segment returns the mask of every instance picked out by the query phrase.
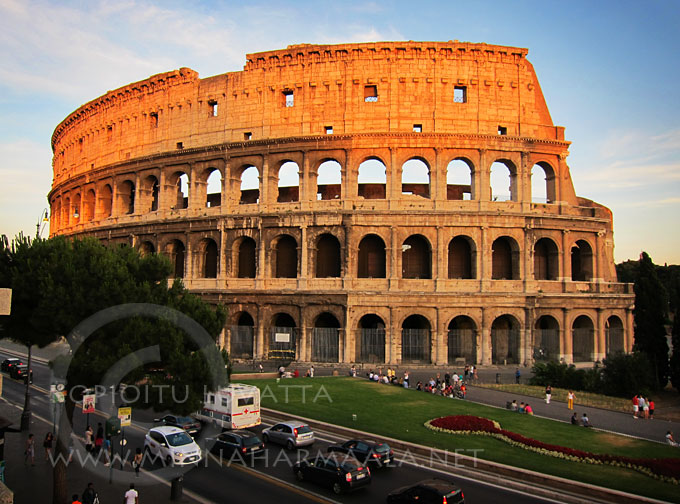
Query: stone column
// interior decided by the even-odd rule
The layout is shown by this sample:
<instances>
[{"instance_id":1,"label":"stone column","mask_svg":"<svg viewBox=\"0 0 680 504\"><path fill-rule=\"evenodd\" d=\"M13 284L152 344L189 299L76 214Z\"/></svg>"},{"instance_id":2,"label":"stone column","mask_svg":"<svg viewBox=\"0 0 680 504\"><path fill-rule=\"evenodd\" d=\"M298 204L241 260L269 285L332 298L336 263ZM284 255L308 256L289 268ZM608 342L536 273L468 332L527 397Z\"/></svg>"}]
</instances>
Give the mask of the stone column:
<instances>
[{"instance_id":1,"label":"stone column","mask_svg":"<svg viewBox=\"0 0 680 504\"><path fill-rule=\"evenodd\" d=\"M573 345L571 328L569 322L569 313L567 309L563 307L563 318L561 330L561 339L563 343L562 349L564 362L568 364L573 364Z\"/></svg>"},{"instance_id":2,"label":"stone column","mask_svg":"<svg viewBox=\"0 0 680 504\"><path fill-rule=\"evenodd\" d=\"M437 226L437 248L435 258L435 267L432 273L435 280L435 290L439 292L440 287L447 278L447 253L446 246L444 242L444 234L442 226Z\"/></svg>"},{"instance_id":3,"label":"stone column","mask_svg":"<svg viewBox=\"0 0 680 504\"><path fill-rule=\"evenodd\" d=\"M400 273L397 269L400 262L398 259L398 255L401 250L400 244L397 241L397 230L395 226L390 227L390 243L388 248L390 257L389 273L388 276L390 289L394 289L398 288L398 284L401 277Z\"/></svg>"},{"instance_id":4,"label":"stone column","mask_svg":"<svg viewBox=\"0 0 680 504\"><path fill-rule=\"evenodd\" d=\"M595 257L593 263L594 268L592 281L598 283L604 282L602 271L602 263L603 265L602 257L604 256L605 252L603 244L603 238L604 232L599 230L596 234L596 238Z\"/></svg>"},{"instance_id":5,"label":"stone column","mask_svg":"<svg viewBox=\"0 0 680 504\"><path fill-rule=\"evenodd\" d=\"M220 242L218 251L219 255L218 262L219 267L218 276L218 281L221 286L225 285L227 277L227 261L226 234L223 223L221 221L219 225L220 238Z\"/></svg>"},{"instance_id":6,"label":"stone column","mask_svg":"<svg viewBox=\"0 0 680 504\"><path fill-rule=\"evenodd\" d=\"M265 340L265 327L262 306L258 304L257 309L256 336L255 342L254 355L256 359L261 359L265 358L265 348L264 344Z\"/></svg>"},{"instance_id":7,"label":"stone column","mask_svg":"<svg viewBox=\"0 0 680 504\"><path fill-rule=\"evenodd\" d=\"M533 263L532 230L531 225L526 225L523 230L524 238L523 252L522 255L524 260L523 263L523 271L520 271L520 276L523 280L524 292L529 292L533 290L531 287L534 279Z\"/></svg>"},{"instance_id":8,"label":"stone column","mask_svg":"<svg viewBox=\"0 0 680 504\"><path fill-rule=\"evenodd\" d=\"M185 244L186 242L185 255L184 278L189 281L193 280L193 255L192 244L190 240L190 234L185 232Z\"/></svg>"},{"instance_id":9,"label":"stone column","mask_svg":"<svg viewBox=\"0 0 680 504\"><path fill-rule=\"evenodd\" d=\"M480 157L480 163L474 173L476 198L481 202L487 202L491 200L490 177L490 173L489 166L487 166L487 153L486 149L479 149Z\"/></svg>"},{"instance_id":10,"label":"stone column","mask_svg":"<svg viewBox=\"0 0 680 504\"><path fill-rule=\"evenodd\" d=\"M140 176L139 172L135 172L135 177L134 199L133 214L140 214L141 205L141 201L143 196L142 193L140 181ZM81 194L81 203L83 198Z\"/></svg>"},{"instance_id":11,"label":"stone column","mask_svg":"<svg viewBox=\"0 0 680 504\"><path fill-rule=\"evenodd\" d=\"M595 351L594 360L597 361L602 361L606 356L606 333L604 325L603 314L603 308L597 308L596 311L597 315L596 320L596 327L594 341L594 353Z\"/></svg>"},{"instance_id":12,"label":"stone column","mask_svg":"<svg viewBox=\"0 0 680 504\"><path fill-rule=\"evenodd\" d=\"M571 280L571 252L569 234L569 230L563 230L562 239L562 281L566 282ZM566 286L563 291L566 292Z\"/></svg>"},{"instance_id":13,"label":"stone column","mask_svg":"<svg viewBox=\"0 0 680 504\"><path fill-rule=\"evenodd\" d=\"M309 261L308 254L307 225L303 224L301 227L301 236L300 243L298 247L298 255L300 258L300 271L298 281L298 288L302 289L306 288L307 284Z\"/></svg>"},{"instance_id":14,"label":"stone column","mask_svg":"<svg viewBox=\"0 0 680 504\"><path fill-rule=\"evenodd\" d=\"M493 322L491 314L489 309L482 307L482 318L481 316L482 323L480 333L481 331L481 355L478 355L479 362L483 365L490 365L492 362L492 354L491 327Z\"/></svg>"},{"instance_id":15,"label":"stone column","mask_svg":"<svg viewBox=\"0 0 680 504\"><path fill-rule=\"evenodd\" d=\"M264 284L267 277L267 271L268 267L267 260L267 250L268 244L265 243L265 233L262 227L262 222L260 218L258 221L258 230L257 253L258 258L256 266L256 287L260 289L264 288Z\"/></svg>"},{"instance_id":16,"label":"stone column","mask_svg":"<svg viewBox=\"0 0 680 504\"><path fill-rule=\"evenodd\" d=\"M481 226L481 231L480 246L478 250L477 256L480 286L480 291L484 292L491 279L491 250L489 250L488 239L488 226Z\"/></svg>"},{"instance_id":17,"label":"stone column","mask_svg":"<svg viewBox=\"0 0 680 504\"><path fill-rule=\"evenodd\" d=\"M624 341L624 345L625 351L629 353L632 352L634 341L634 317L633 310L630 308L626 309Z\"/></svg>"}]
</instances>

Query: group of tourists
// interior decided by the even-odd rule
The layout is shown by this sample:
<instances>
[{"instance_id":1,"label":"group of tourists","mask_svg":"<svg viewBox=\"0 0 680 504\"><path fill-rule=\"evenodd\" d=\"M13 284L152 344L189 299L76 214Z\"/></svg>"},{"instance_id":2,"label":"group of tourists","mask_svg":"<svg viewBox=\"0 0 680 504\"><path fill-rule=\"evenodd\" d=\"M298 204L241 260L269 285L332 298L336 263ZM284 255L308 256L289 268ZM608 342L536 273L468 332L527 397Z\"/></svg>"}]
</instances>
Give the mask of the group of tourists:
<instances>
[{"instance_id":1,"label":"group of tourists","mask_svg":"<svg viewBox=\"0 0 680 504\"><path fill-rule=\"evenodd\" d=\"M524 403L523 401L518 404L516 400L514 400L511 402L506 404L506 408L516 412L530 415L534 415L533 409L529 403Z\"/></svg>"},{"instance_id":2,"label":"group of tourists","mask_svg":"<svg viewBox=\"0 0 680 504\"><path fill-rule=\"evenodd\" d=\"M579 420L576 412L572 414L571 420L571 424L574 425L581 425L588 428L592 426L586 413L585 412L583 413L579 424Z\"/></svg>"},{"instance_id":3,"label":"group of tourists","mask_svg":"<svg viewBox=\"0 0 680 504\"><path fill-rule=\"evenodd\" d=\"M653 400L649 398L646 398L639 394L637 394L632 398L633 412L633 417L636 419L640 418L649 419L653 419L655 405Z\"/></svg>"}]
</instances>

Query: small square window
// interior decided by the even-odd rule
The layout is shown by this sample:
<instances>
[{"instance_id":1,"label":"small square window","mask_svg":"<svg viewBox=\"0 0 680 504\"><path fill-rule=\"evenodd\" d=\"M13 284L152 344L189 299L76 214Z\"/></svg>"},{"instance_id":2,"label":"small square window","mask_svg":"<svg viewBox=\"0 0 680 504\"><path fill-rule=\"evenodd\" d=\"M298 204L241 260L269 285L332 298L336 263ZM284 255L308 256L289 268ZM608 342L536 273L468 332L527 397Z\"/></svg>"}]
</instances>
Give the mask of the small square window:
<instances>
[{"instance_id":1,"label":"small square window","mask_svg":"<svg viewBox=\"0 0 680 504\"><path fill-rule=\"evenodd\" d=\"M466 103L467 101L467 90L466 86L455 86L454 89L454 102L457 103Z\"/></svg>"},{"instance_id":2,"label":"small square window","mask_svg":"<svg viewBox=\"0 0 680 504\"><path fill-rule=\"evenodd\" d=\"M501 126L499 124L498 129L498 135L507 135L507 127Z\"/></svg>"},{"instance_id":3,"label":"small square window","mask_svg":"<svg viewBox=\"0 0 680 504\"><path fill-rule=\"evenodd\" d=\"M208 100L208 105L210 108L210 116L215 117L217 117L218 113L218 104L216 100L210 100L209 102Z\"/></svg>"},{"instance_id":4,"label":"small square window","mask_svg":"<svg viewBox=\"0 0 680 504\"><path fill-rule=\"evenodd\" d=\"M176 147L179 150L183 149L183 142L177 142Z\"/></svg>"},{"instance_id":5,"label":"small square window","mask_svg":"<svg viewBox=\"0 0 680 504\"><path fill-rule=\"evenodd\" d=\"M244 140L246 140L247 141L252 139L252 133L250 132L245 132L244 135Z\"/></svg>"},{"instance_id":6,"label":"small square window","mask_svg":"<svg viewBox=\"0 0 680 504\"><path fill-rule=\"evenodd\" d=\"M413 127L413 132L420 133L422 132L422 124L414 124Z\"/></svg>"},{"instance_id":7,"label":"small square window","mask_svg":"<svg viewBox=\"0 0 680 504\"><path fill-rule=\"evenodd\" d=\"M331 126L325 126L325 133L328 135L333 134L333 127Z\"/></svg>"},{"instance_id":8,"label":"small square window","mask_svg":"<svg viewBox=\"0 0 680 504\"><path fill-rule=\"evenodd\" d=\"M285 90L284 89L283 94L285 98L285 106L288 107L293 107L294 105L294 92L291 90Z\"/></svg>"},{"instance_id":9,"label":"small square window","mask_svg":"<svg viewBox=\"0 0 680 504\"><path fill-rule=\"evenodd\" d=\"M378 101L378 97L377 86L373 85L368 85L364 87L364 101L367 102L376 102Z\"/></svg>"}]
</instances>

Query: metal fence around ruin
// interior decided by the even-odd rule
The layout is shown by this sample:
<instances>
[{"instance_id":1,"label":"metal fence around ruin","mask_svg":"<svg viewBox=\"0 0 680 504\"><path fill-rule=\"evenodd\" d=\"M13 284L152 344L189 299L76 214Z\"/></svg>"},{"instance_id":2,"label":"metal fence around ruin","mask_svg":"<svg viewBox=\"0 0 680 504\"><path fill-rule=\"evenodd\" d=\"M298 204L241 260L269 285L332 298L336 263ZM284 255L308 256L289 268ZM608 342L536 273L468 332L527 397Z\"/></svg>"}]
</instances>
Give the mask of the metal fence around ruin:
<instances>
[{"instance_id":1,"label":"metal fence around ruin","mask_svg":"<svg viewBox=\"0 0 680 504\"><path fill-rule=\"evenodd\" d=\"M509 364L519 364L519 343L520 339L519 330L513 329L491 329L492 353L492 364L500 365Z\"/></svg>"},{"instance_id":2,"label":"metal fence around ruin","mask_svg":"<svg viewBox=\"0 0 680 504\"><path fill-rule=\"evenodd\" d=\"M385 363L385 328L362 328L357 331L356 337L359 344L359 349L358 353L360 361L366 363Z\"/></svg>"},{"instance_id":3,"label":"metal fence around ruin","mask_svg":"<svg viewBox=\"0 0 680 504\"><path fill-rule=\"evenodd\" d=\"M272 326L270 330L268 357L271 360L275 360L285 362L289 362L296 359L296 344L299 334L299 329L295 327L284 327Z\"/></svg>"},{"instance_id":4,"label":"metal fence around ruin","mask_svg":"<svg viewBox=\"0 0 680 504\"><path fill-rule=\"evenodd\" d=\"M253 359L254 337L254 327L250 326L243 326L237 325L235 326L231 326L230 331L231 338L230 343L230 357L233 359Z\"/></svg>"},{"instance_id":5,"label":"metal fence around ruin","mask_svg":"<svg viewBox=\"0 0 680 504\"><path fill-rule=\"evenodd\" d=\"M535 329L534 332L533 359L538 362L559 361L560 357L560 340L559 329Z\"/></svg>"},{"instance_id":6,"label":"metal fence around ruin","mask_svg":"<svg viewBox=\"0 0 680 504\"><path fill-rule=\"evenodd\" d=\"M453 365L457 359L465 359L465 363L475 363L477 354L476 345L476 331L473 329L454 329L448 331L448 362Z\"/></svg>"},{"instance_id":7,"label":"metal fence around ruin","mask_svg":"<svg viewBox=\"0 0 680 504\"><path fill-rule=\"evenodd\" d=\"M620 353L624 352L624 332L623 328L607 328L605 336L606 340L606 355Z\"/></svg>"},{"instance_id":8,"label":"metal fence around ruin","mask_svg":"<svg viewBox=\"0 0 680 504\"><path fill-rule=\"evenodd\" d=\"M402 328L402 363L419 363L423 364L430 363L431 359L430 354L430 329L406 328Z\"/></svg>"},{"instance_id":9,"label":"metal fence around ruin","mask_svg":"<svg viewBox=\"0 0 680 504\"><path fill-rule=\"evenodd\" d=\"M336 328L315 328L312 329L312 360L316 362L339 362L339 337L340 329Z\"/></svg>"},{"instance_id":10,"label":"metal fence around ruin","mask_svg":"<svg viewBox=\"0 0 680 504\"><path fill-rule=\"evenodd\" d=\"M594 329L590 328L574 328L572 331L572 336L573 348L572 353L574 362L592 362L594 359Z\"/></svg>"}]
</instances>

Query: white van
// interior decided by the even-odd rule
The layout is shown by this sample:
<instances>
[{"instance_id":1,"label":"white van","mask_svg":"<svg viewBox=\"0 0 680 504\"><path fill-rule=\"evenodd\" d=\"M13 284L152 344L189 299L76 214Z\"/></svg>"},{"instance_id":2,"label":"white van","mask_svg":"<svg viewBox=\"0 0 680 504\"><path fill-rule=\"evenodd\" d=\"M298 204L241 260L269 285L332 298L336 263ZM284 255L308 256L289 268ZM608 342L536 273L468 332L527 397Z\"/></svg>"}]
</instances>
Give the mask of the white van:
<instances>
[{"instance_id":1,"label":"white van","mask_svg":"<svg viewBox=\"0 0 680 504\"><path fill-rule=\"evenodd\" d=\"M256 386L233 383L214 392L207 392L204 397L204 404L202 409L194 415L200 421L227 429L241 429L260 425L261 421L260 414L260 391Z\"/></svg>"}]
</instances>

